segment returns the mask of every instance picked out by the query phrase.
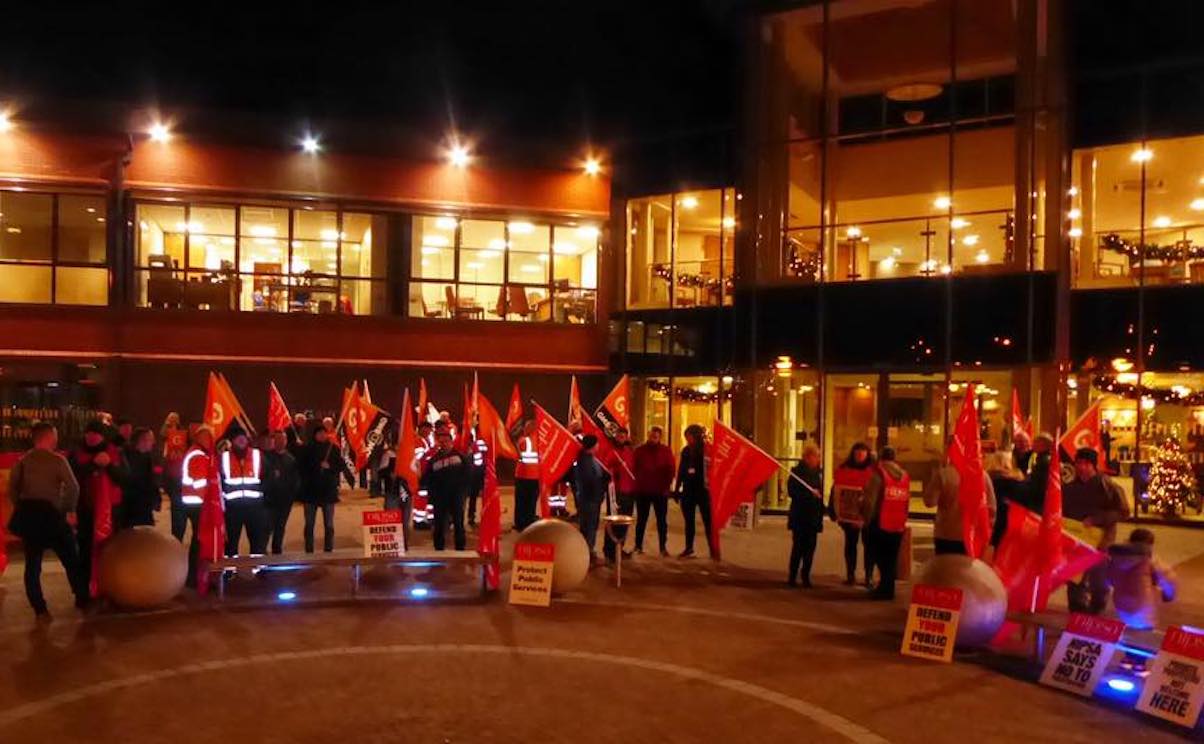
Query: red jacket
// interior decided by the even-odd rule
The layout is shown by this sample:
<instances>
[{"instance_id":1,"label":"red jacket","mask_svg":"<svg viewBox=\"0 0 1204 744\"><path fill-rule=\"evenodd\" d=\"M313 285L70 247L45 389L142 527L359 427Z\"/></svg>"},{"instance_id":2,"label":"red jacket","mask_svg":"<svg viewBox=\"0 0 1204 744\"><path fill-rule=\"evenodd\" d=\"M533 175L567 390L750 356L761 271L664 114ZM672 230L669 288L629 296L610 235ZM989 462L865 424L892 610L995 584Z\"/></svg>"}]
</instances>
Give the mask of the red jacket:
<instances>
[{"instance_id":1,"label":"red jacket","mask_svg":"<svg viewBox=\"0 0 1204 744\"><path fill-rule=\"evenodd\" d=\"M637 489L635 480L633 476L635 472L634 463L634 450L630 445L622 446L616 445L609 453L604 465L610 472L615 482L617 492L621 494L634 494Z\"/></svg>"},{"instance_id":2,"label":"red jacket","mask_svg":"<svg viewBox=\"0 0 1204 744\"><path fill-rule=\"evenodd\" d=\"M667 496L671 489L676 470L675 459L671 449L665 445L646 442L635 449L632 456L635 479L635 489L637 493L659 496Z\"/></svg>"}]
</instances>

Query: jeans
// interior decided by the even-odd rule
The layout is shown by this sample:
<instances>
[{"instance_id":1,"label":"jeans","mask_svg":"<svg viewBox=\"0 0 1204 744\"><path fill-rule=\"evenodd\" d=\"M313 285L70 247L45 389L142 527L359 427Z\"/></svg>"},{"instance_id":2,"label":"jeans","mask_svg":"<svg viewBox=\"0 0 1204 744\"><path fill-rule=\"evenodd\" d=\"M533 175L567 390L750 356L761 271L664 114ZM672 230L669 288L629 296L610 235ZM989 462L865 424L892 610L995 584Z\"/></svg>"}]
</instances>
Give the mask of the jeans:
<instances>
[{"instance_id":1,"label":"jeans","mask_svg":"<svg viewBox=\"0 0 1204 744\"><path fill-rule=\"evenodd\" d=\"M637 519L635 533L635 547L637 551L643 551L644 538L650 511L655 513L656 526L659 548L662 552L666 549L667 531L667 512L668 500L666 496L655 494L637 494L636 499Z\"/></svg>"},{"instance_id":2,"label":"jeans","mask_svg":"<svg viewBox=\"0 0 1204 744\"><path fill-rule=\"evenodd\" d=\"M27 598L32 609L39 614L46 612L47 608L41 585L42 564L44 552L48 549L54 551L63 567L78 604L86 602L89 596L88 579L81 571L75 538L66 519L48 504L23 504L16 507L27 512L23 515L25 526L21 535L25 559L24 584Z\"/></svg>"},{"instance_id":3,"label":"jeans","mask_svg":"<svg viewBox=\"0 0 1204 744\"><path fill-rule=\"evenodd\" d=\"M903 536L902 532L888 532L876 527L871 527L870 532L873 560L880 573L880 582L874 593L877 597L893 599L895 595L895 589L898 555Z\"/></svg>"},{"instance_id":4,"label":"jeans","mask_svg":"<svg viewBox=\"0 0 1204 744\"><path fill-rule=\"evenodd\" d=\"M871 558L871 548L868 537L868 533L859 526L841 523L840 526L844 534L844 557L846 568L846 578L851 582L855 580L857 561L857 551L859 540L862 544L863 550L863 560L865 568L865 576L867 583L871 580L873 569Z\"/></svg>"},{"instance_id":5,"label":"jeans","mask_svg":"<svg viewBox=\"0 0 1204 744\"><path fill-rule=\"evenodd\" d=\"M579 522L579 529L588 546L591 556L596 555L596 540L600 521L601 501L578 500L576 504Z\"/></svg>"},{"instance_id":6,"label":"jeans","mask_svg":"<svg viewBox=\"0 0 1204 744\"><path fill-rule=\"evenodd\" d=\"M801 577L804 584L810 586L810 578L817 541L818 532L806 528L792 530L792 547L789 562L789 580L792 585L800 578L800 562L802 569Z\"/></svg>"},{"instance_id":7,"label":"jeans","mask_svg":"<svg viewBox=\"0 0 1204 744\"><path fill-rule=\"evenodd\" d=\"M304 548L306 553L314 553L314 534L317 512L321 509L323 524L323 546L324 552L332 552L334 540L334 519L335 503L320 504L306 503L302 506L304 510Z\"/></svg>"},{"instance_id":8,"label":"jeans","mask_svg":"<svg viewBox=\"0 0 1204 744\"><path fill-rule=\"evenodd\" d=\"M181 483L177 478L167 477L164 481L164 489L168 494L170 505L171 534L183 544L189 518L188 514L182 500Z\"/></svg>"},{"instance_id":9,"label":"jeans","mask_svg":"<svg viewBox=\"0 0 1204 744\"><path fill-rule=\"evenodd\" d=\"M700 511L706 535L706 540L711 556L715 557L715 551L712 542L712 519L709 492L703 491L694 493L688 492L681 494L681 508L685 524L685 550L688 554L693 552L695 533L695 514L696 510Z\"/></svg>"},{"instance_id":10,"label":"jeans","mask_svg":"<svg viewBox=\"0 0 1204 744\"><path fill-rule=\"evenodd\" d=\"M539 481L534 479L515 479L515 498L514 527L520 531L536 521L536 515L539 496Z\"/></svg>"},{"instance_id":11,"label":"jeans","mask_svg":"<svg viewBox=\"0 0 1204 744\"><path fill-rule=\"evenodd\" d=\"M617 514L629 516L634 513L635 503L635 497L631 494L617 494ZM608 530L604 535L604 555L610 560L615 560L617 543L611 537ZM613 529L616 537L620 539L625 539L628 528L626 525L615 525Z\"/></svg>"},{"instance_id":12,"label":"jeans","mask_svg":"<svg viewBox=\"0 0 1204 744\"><path fill-rule=\"evenodd\" d=\"M449 518L453 529L455 550L466 550L466 535L464 521L464 494L459 492L450 494L440 494L432 493L430 497L434 509L433 530L433 539L434 549L438 551L444 550L446 534Z\"/></svg>"},{"instance_id":13,"label":"jeans","mask_svg":"<svg viewBox=\"0 0 1204 744\"><path fill-rule=\"evenodd\" d=\"M225 519L227 532L226 549L226 557L238 557L242 531L246 529L250 556L266 554L269 525L267 511L262 498L248 498L244 497L226 501Z\"/></svg>"},{"instance_id":14,"label":"jeans","mask_svg":"<svg viewBox=\"0 0 1204 744\"><path fill-rule=\"evenodd\" d=\"M484 483L484 467L478 469L474 468L474 471L471 477L467 497L467 519L469 524L475 524L476 520L477 505L478 499L483 491Z\"/></svg>"},{"instance_id":15,"label":"jeans","mask_svg":"<svg viewBox=\"0 0 1204 744\"><path fill-rule=\"evenodd\" d=\"M285 503L284 502L268 505L269 517L269 529L272 554L278 555L282 553L287 523L291 513L292 502Z\"/></svg>"}]
</instances>

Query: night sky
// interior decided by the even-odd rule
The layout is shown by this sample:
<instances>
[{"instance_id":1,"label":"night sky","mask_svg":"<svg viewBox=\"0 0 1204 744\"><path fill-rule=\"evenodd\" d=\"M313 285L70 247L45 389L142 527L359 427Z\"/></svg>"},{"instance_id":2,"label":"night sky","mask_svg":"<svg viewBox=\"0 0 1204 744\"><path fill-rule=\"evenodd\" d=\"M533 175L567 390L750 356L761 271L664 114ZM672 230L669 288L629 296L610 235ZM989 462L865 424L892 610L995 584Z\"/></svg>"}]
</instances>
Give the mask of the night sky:
<instances>
[{"instance_id":1,"label":"night sky","mask_svg":"<svg viewBox=\"0 0 1204 744\"><path fill-rule=\"evenodd\" d=\"M494 141L595 141L604 145L672 132L730 126L739 101L739 0L624 0L613 2L530 0L523 2L255 2L114 2L64 3L45 0L9 4L0 27L0 101L36 98L122 102L269 114L308 120L351 119L373 124L444 132L452 122L462 131Z\"/></svg>"}]
</instances>

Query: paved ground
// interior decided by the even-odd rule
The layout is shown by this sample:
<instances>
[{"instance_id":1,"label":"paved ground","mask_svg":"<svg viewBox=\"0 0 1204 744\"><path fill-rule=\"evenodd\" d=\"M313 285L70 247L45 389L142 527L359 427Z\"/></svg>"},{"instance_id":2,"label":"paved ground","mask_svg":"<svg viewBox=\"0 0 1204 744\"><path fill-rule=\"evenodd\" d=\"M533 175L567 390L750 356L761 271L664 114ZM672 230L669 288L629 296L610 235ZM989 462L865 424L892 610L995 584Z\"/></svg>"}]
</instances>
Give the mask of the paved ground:
<instances>
[{"instance_id":1,"label":"paved ground","mask_svg":"<svg viewBox=\"0 0 1204 744\"><path fill-rule=\"evenodd\" d=\"M378 742L613 741L786 741L925 742L1182 740L1186 735L1130 713L1044 689L985 656L962 656L951 667L907 659L897 653L904 606L868 602L859 590L840 587L839 531L829 528L822 538L815 590L789 589L783 583L787 537L782 520L770 519L754 530L727 534L725 563L640 556L625 566L623 589L615 590L609 569L598 569L581 589L548 609L508 607L500 599L349 604L209 610L186 601L164 612L140 615L102 614L82 622L69 610L60 574L47 577L56 620L47 627L34 627L20 589L19 562L0 583L0 740L8 744L31 742L271 742ZM337 595L345 576L333 571L315 576L241 580L233 594L269 596L286 583ZM1186 575L1204 575L1197 534L1165 531L1159 537ZM417 577L367 576L367 589L397 595L414 581L451 593L471 584L429 574ZM354 496L341 508L339 546L358 544L358 512L369 502ZM1195 614L1204 604L1193 589L1179 611ZM917 558L929 552L926 527L917 525ZM681 550L680 523L673 521L670 550Z\"/></svg>"}]
</instances>

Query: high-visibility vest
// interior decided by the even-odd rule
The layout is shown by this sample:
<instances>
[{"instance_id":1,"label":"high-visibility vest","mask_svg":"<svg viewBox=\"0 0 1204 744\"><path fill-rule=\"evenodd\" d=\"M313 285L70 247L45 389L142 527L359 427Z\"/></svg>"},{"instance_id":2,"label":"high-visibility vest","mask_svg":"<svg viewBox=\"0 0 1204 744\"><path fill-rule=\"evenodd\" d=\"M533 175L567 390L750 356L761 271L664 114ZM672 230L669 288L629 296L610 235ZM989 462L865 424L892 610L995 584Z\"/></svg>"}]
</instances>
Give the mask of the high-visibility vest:
<instances>
[{"instance_id":1,"label":"high-visibility vest","mask_svg":"<svg viewBox=\"0 0 1204 744\"><path fill-rule=\"evenodd\" d=\"M479 468L484 466L484 460L485 454L488 450L488 444L482 439L477 438L472 455L472 465Z\"/></svg>"},{"instance_id":2,"label":"high-visibility vest","mask_svg":"<svg viewBox=\"0 0 1204 744\"><path fill-rule=\"evenodd\" d=\"M210 455L200 447L194 446L184 456L181 467L181 499L184 504L190 506L198 506L203 503L205 494L208 488L211 471L211 464Z\"/></svg>"},{"instance_id":3,"label":"high-visibility vest","mask_svg":"<svg viewBox=\"0 0 1204 744\"><path fill-rule=\"evenodd\" d=\"M907 521L910 498L910 476L905 471L899 479L893 478L888 472L885 467L879 466L879 473L883 483L883 494L879 512L879 527L885 532L900 533L905 530Z\"/></svg>"},{"instance_id":4,"label":"high-visibility vest","mask_svg":"<svg viewBox=\"0 0 1204 744\"><path fill-rule=\"evenodd\" d=\"M540 476L540 456L534 445L533 439L527 435L520 439L519 446L519 459L515 471L515 478L525 480L538 480Z\"/></svg>"},{"instance_id":5,"label":"high-visibility vest","mask_svg":"<svg viewBox=\"0 0 1204 744\"><path fill-rule=\"evenodd\" d=\"M227 501L241 498L258 499L263 497L261 458L260 450L249 447L243 458L237 458L228 450L222 453L221 460L222 490L223 496Z\"/></svg>"}]
</instances>

